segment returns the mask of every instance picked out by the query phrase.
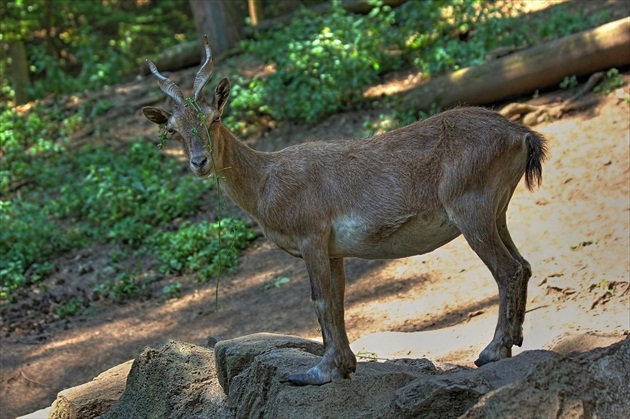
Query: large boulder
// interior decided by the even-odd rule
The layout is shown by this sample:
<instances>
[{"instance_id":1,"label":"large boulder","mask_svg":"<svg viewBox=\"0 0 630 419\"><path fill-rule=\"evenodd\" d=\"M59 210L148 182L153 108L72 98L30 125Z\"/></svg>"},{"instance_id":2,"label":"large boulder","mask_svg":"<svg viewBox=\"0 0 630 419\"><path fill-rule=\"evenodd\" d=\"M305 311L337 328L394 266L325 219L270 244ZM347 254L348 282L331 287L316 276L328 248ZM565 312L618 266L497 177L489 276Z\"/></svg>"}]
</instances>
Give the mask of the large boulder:
<instances>
[{"instance_id":1,"label":"large boulder","mask_svg":"<svg viewBox=\"0 0 630 419\"><path fill-rule=\"evenodd\" d=\"M98 416L110 409L113 404L119 399L125 389L125 385L128 374L132 365L133 359L127 362L114 367L100 374L91 381L85 384L67 389L59 392L57 398L50 409L48 416L49 419L71 419L92 418Z\"/></svg>"},{"instance_id":2,"label":"large boulder","mask_svg":"<svg viewBox=\"0 0 630 419\"><path fill-rule=\"evenodd\" d=\"M523 417L590 418L594 417L607 418L626 418L630 409L630 336L622 341L605 348L599 348L588 352L554 357L539 363L523 378L489 393L482 398L463 417L469 419L503 417Z\"/></svg>"},{"instance_id":3,"label":"large boulder","mask_svg":"<svg viewBox=\"0 0 630 419\"><path fill-rule=\"evenodd\" d=\"M287 376L298 371L303 371L318 363L320 357L313 354L313 342L293 337L291 347L284 344L286 337L276 335L260 334L221 342L216 347L217 371L227 395L226 405L230 417L289 418L293 417L316 418L350 418L359 417L404 418L427 417L442 418L457 417L465 412L487 393L522 377L538 362L558 356L551 351L531 351L517 357L490 364L478 369L456 366L438 368L426 359L408 360L381 363L371 362L361 362L351 380L340 380L321 386L295 387L286 381ZM231 353L230 357L218 354Z\"/></svg>"},{"instance_id":4,"label":"large boulder","mask_svg":"<svg viewBox=\"0 0 630 419\"><path fill-rule=\"evenodd\" d=\"M61 392L50 418L95 417L110 406L124 387L124 394L102 418L173 418L178 417L219 418L353 418L357 417L402 418L457 418L532 417L593 417L622 418L630 408L630 338L605 348L599 348L588 352L563 355L550 351L527 351L514 357L475 368L444 364L435 365L427 359L403 359L387 362L361 362L352 378L317 386L296 387L286 381L288 375L311 367L319 362L323 349L319 343L294 337L268 334L258 334L219 342L214 349L173 341L157 349L146 348L133 363L125 385L121 378L129 368L129 363L98 377L91 383Z\"/></svg>"},{"instance_id":5,"label":"large boulder","mask_svg":"<svg viewBox=\"0 0 630 419\"><path fill-rule=\"evenodd\" d=\"M297 348L304 352L315 355L323 356L324 348L320 343L292 336L267 333L258 333L229 340L217 342L214 346L217 368L218 379L220 384L227 392L229 389L231 378L238 375L250 366L254 358L264 353L284 349Z\"/></svg>"},{"instance_id":6,"label":"large boulder","mask_svg":"<svg viewBox=\"0 0 630 419\"><path fill-rule=\"evenodd\" d=\"M100 418L109 419L158 418L162 419L187 417L212 418L223 416L223 404L225 396L218 382L213 351L193 344L175 341L170 341L158 349L146 348L133 363L127 381L125 391L117 402Z\"/></svg>"}]
</instances>

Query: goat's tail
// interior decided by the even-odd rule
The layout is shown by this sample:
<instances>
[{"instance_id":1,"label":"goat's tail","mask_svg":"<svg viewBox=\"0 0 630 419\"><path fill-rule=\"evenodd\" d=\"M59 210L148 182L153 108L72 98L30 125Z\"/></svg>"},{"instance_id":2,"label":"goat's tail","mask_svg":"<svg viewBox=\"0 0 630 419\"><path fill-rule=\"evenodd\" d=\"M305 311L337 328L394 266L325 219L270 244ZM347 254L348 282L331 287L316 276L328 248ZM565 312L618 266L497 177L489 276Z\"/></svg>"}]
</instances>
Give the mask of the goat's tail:
<instances>
[{"instance_id":1,"label":"goat's tail","mask_svg":"<svg viewBox=\"0 0 630 419\"><path fill-rule=\"evenodd\" d=\"M525 183L527 188L531 191L537 186L540 186L542 182L542 165L547 156L547 141L543 135L533 131L529 131L525 137L525 141L528 151L528 158L525 171Z\"/></svg>"}]
</instances>

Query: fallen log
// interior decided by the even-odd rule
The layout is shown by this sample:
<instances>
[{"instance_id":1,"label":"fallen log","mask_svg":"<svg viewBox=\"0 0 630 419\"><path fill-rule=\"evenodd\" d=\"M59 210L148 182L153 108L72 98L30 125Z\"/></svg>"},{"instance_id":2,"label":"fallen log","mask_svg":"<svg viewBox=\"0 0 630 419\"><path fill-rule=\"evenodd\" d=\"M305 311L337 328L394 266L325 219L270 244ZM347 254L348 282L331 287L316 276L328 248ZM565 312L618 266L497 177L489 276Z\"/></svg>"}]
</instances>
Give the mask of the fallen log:
<instances>
[{"instance_id":1,"label":"fallen log","mask_svg":"<svg viewBox=\"0 0 630 419\"><path fill-rule=\"evenodd\" d=\"M150 59L159 68L161 72L175 71L199 65L203 62L203 47L200 40L194 40L171 47L167 49L156 57ZM212 57L214 62L219 62L239 52L239 47L234 47ZM146 76L151 73L146 62L142 64L142 74Z\"/></svg>"},{"instance_id":2,"label":"fallen log","mask_svg":"<svg viewBox=\"0 0 630 419\"><path fill-rule=\"evenodd\" d=\"M199 64L201 60L202 45L200 40L196 40L176 45L165 50L160 55L150 58L162 72L173 71L194 66ZM142 67L142 71L143 75L149 75L150 71L147 64L143 62Z\"/></svg>"},{"instance_id":3,"label":"fallen log","mask_svg":"<svg viewBox=\"0 0 630 419\"><path fill-rule=\"evenodd\" d=\"M584 76L599 71L630 64L630 16L599 27L545 43L480 66L467 68L433 79L409 90L403 94L402 107L406 109L428 110L434 103L442 109L461 104L480 105L492 103L559 84L565 76Z\"/></svg>"}]
</instances>

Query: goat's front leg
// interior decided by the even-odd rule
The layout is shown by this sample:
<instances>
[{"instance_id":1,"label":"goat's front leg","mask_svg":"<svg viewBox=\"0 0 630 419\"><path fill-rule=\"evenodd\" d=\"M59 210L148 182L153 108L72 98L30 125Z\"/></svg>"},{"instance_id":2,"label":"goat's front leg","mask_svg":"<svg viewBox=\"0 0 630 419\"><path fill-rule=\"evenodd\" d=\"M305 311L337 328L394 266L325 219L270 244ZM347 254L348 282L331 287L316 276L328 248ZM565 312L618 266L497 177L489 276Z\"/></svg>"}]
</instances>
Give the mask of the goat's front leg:
<instances>
[{"instance_id":1,"label":"goat's front leg","mask_svg":"<svg viewBox=\"0 0 630 419\"><path fill-rule=\"evenodd\" d=\"M344 303L345 275L343 259L330 259L323 242L321 246L304 246L303 255L310 278L313 304L321 327L325 350L323 358L318 365L314 366L304 373L289 375L288 380L292 383L298 385L321 385L337 379L349 378L356 368L356 359L351 350L345 329L344 314Z\"/></svg>"}]
</instances>

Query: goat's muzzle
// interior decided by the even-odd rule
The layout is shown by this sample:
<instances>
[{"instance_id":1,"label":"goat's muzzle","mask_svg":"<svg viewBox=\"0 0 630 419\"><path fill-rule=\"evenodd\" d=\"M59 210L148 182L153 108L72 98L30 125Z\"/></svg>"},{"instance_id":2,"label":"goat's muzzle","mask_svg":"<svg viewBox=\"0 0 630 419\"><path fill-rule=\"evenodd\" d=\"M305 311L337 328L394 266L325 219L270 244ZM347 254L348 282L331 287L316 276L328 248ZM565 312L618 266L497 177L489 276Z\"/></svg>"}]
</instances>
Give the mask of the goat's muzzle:
<instances>
[{"instance_id":1,"label":"goat's muzzle","mask_svg":"<svg viewBox=\"0 0 630 419\"><path fill-rule=\"evenodd\" d=\"M192 156L190 160L190 166L191 170L195 176L202 178L206 178L210 176L212 170L209 159L205 155L201 154L201 155Z\"/></svg>"}]
</instances>

